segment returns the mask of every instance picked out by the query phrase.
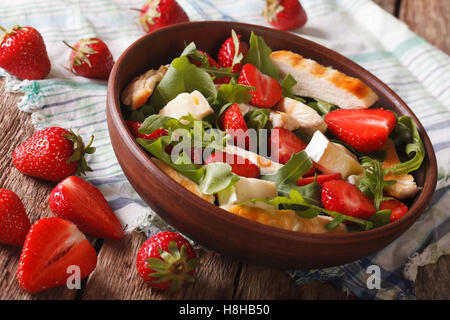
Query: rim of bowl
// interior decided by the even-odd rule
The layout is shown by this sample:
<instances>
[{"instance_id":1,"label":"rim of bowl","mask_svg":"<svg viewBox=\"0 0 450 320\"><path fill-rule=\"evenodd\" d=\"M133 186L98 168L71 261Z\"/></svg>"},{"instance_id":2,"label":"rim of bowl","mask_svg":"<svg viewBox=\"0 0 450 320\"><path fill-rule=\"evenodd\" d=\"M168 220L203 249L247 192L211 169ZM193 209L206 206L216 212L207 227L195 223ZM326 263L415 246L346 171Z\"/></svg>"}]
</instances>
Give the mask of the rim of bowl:
<instances>
[{"instance_id":1,"label":"rim of bowl","mask_svg":"<svg viewBox=\"0 0 450 320\"><path fill-rule=\"evenodd\" d=\"M107 100L107 108L111 109L111 115L115 123L119 122L121 126L121 134L126 132L125 140L129 147L146 170L146 174L157 175L159 179L165 179L168 186L172 192L187 200L187 198L198 200L200 204L212 214L221 219L225 219L241 228L254 232L265 233L277 237L300 240L306 240L314 242L327 242L331 240L342 241L348 241L365 238L372 238L382 233L391 234L406 225L412 224L424 211L428 206L434 193L437 181L437 165L435 153L430 140L423 126L408 105L390 88L366 69L338 53L317 43L294 34L258 25L237 22L215 21L198 21L178 24L166 27L145 35L133 42L118 58L112 70L108 81ZM172 179L154 164L150 159L150 155L137 143L126 125L120 109L120 93L115 91L118 85L116 79L117 72L126 56L143 42L150 38L158 37L169 31L208 25L213 25L225 27L240 27L254 29L255 33L259 30L276 34L294 43L303 42L316 50L325 51L344 61L353 69L366 75L364 76L384 89L391 96L390 100L395 101L397 107L403 110L414 119L425 147L426 156L422 165L428 165L423 187L405 216L386 225L366 231L344 233L340 234L322 233L310 233L287 230L270 226L238 216L204 200L189 191Z\"/></svg>"}]
</instances>

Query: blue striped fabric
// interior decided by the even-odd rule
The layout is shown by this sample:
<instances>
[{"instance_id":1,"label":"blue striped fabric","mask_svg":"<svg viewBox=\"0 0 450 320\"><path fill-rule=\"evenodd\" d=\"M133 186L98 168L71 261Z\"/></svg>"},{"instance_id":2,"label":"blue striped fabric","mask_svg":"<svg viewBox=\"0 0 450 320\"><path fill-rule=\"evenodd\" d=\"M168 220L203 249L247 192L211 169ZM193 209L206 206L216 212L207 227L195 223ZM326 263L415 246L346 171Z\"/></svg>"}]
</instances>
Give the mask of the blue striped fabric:
<instances>
[{"instance_id":1,"label":"blue striped fabric","mask_svg":"<svg viewBox=\"0 0 450 320\"><path fill-rule=\"evenodd\" d=\"M450 61L449 57L410 31L407 26L390 15L369 0L301 0L310 18L306 26L293 32L322 44L343 54L371 71L399 94L418 116L430 136L438 159L439 171L438 187L431 206L410 229L396 241L374 255L346 265L318 270L288 271L299 285L315 279L333 282L344 290L349 290L363 299L391 299L414 298L414 283L418 267L436 261L442 255L450 253L450 198L449 194L450 142L448 131L450 123ZM131 212L138 213L134 224L140 224L150 234L159 230L170 228L154 214L138 196L127 181L112 150L106 124L105 107L106 86L104 82L92 81L73 75L62 66L67 65L68 51L61 41L76 42L79 38L96 36L105 40L116 58L135 40L144 34L137 22L137 13L130 11L129 7L139 7L143 1L73 0L49 1L16 0L13 4L0 2L0 25L7 27L17 24L33 26L41 32L45 40L52 63L52 70L47 79L39 81L19 81L0 69L0 75L7 76L6 89L10 91L23 92L24 96L19 105L20 109L29 113L37 130L50 126L79 128L81 135L87 138L92 134L96 135L95 144L98 151L87 159L94 171L87 176L88 180L99 187L118 216L122 218ZM261 14L264 3L260 0L178 0L192 20L214 20L237 21L267 26ZM372 265L379 265L381 272L381 289L368 289L367 282L370 275L366 269ZM149 219L142 225L143 219L150 214Z\"/></svg>"}]
</instances>

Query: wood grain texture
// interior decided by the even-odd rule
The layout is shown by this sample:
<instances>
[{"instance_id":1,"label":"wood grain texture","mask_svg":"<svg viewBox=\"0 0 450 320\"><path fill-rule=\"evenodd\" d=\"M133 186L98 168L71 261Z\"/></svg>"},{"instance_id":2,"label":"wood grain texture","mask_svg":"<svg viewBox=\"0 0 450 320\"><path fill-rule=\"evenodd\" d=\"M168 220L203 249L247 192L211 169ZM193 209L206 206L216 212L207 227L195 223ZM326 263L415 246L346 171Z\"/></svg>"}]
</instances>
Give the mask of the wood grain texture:
<instances>
[{"instance_id":1,"label":"wood grain texture","mask_svg":"<svg viewBox=\"0 0 450 320\"><path fill-rule=\"evenodd\" d=\"M16 108L20 98L20 94L12 94L4 91L4 80L0 78L0 133L1 137L0 142L0 188L6 188L15 192L21 199L24 204L27 213L32 223L41 218L51 216L51 212L49 208L47 199L50 192L55 184L36 179L23 175L13 166L12 159L13 150L34 133L34 129L28 113L21 112ZM21 248L10 247L4 245L0 245L0 300L7 299L74 299L77 290L70 290L62 288L55 288L39 294L31 295L20 289L15 277L17 266L21 251Z\"/></svg>"},{"instance_id":2,"label":"wood grain texture","mask_svg":"<svg viewBox=\"0 0 450 320\"><path fill-rule=\"evenodd\" d=\"M388 12L394 15L395 11L396 4L396 0L375 0L373 1Z\"/></svg>"},{"instance_id":3,"label":"wood grain texture","mask_svg":"<svg viewBox=\"0 0 450 320\"><path fill-rule=\"evenodd\" d=\"M400 19L407 23L412 30L448 54L450 54L450 0L402 0L400 8Z\"/></svg>"}]
</instances>

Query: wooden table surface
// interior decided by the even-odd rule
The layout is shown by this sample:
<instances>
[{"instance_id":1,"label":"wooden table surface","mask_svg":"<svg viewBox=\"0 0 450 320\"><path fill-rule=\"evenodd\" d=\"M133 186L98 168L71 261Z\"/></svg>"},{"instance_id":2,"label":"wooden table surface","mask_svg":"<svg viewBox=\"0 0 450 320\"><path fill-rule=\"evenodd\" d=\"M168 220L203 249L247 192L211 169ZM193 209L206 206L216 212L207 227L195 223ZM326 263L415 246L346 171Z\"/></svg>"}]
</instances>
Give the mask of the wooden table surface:
<instances>
[{"instance_id":1,"label":"wooden table surface","mask_svg":"<svg viewBox=\"0 0 450 320\"><path fill-rule=\"evenodd\" d=\"M15 276L21 249L0 245L0 299L356 299L352 294L346 295L330 283L313 282L296 287L292 280L282 271L240 262L239 260L213 252L200 252L201 266L197 274L195 283L174 294L157 292L148 288L140 278L135 267L135 260L138 249L145 240L144 234L134 233L119 241L92 240L98 252L98 266L88 279L84 281L81 290L70 290L63 287L52 289L32 296L19 289ZM0 80L0 187L14 190L23 201L32 222L51 215L47 200L48 195L55 184L43 182L21 174L13 166L11 156L14 149L34 132L29 115L16 109L21 95L8 93L3 90L4 80ZM450 55L450 0L374 0L382 7L408 24L411 29ZM419 268L416 284L416 294L419 299L450 299L450 256L444 256L435 264Z\"/></svg>"}]
</instances>

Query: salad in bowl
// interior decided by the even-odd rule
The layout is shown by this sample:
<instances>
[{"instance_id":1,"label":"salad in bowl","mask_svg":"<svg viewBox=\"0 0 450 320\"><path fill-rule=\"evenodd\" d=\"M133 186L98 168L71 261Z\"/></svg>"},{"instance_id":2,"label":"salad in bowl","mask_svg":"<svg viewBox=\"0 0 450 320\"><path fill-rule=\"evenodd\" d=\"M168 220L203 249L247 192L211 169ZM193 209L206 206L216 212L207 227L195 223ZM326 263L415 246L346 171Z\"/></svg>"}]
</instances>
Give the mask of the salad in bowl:
<instances>
[{"instance_id":1,"label":"salad in bowl","mask_svg":"<svg viewBox=\"0 0 450 320\"><path fill-rule=\"evenodd\" d=\"M120 94L122 113L130 130L139 144L152 156L151 161L174 180L199 197L231 213L266 225L298 232L315 233L338 233L361 232L382 226L400 219L407 213L409 200L421 192L412 173L420 168L425 156L425 148L413 119L408 116L398 116L391 110L373 106L378 100L377 94L362 81L310 59L302 57L302 53L285 50L272 51L263 38L252 32L248 40L232 30L230 37L223 42L217 54L204 51L193 42L187 43L178 57L157 68L149 70L133 79Z\"/></svg>"}]
</instances>

